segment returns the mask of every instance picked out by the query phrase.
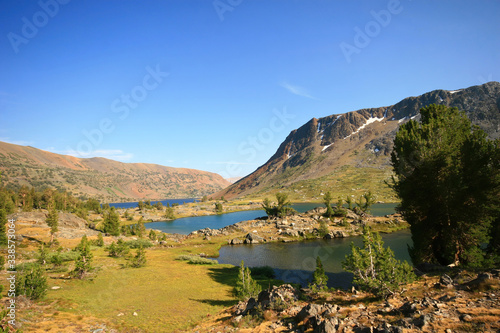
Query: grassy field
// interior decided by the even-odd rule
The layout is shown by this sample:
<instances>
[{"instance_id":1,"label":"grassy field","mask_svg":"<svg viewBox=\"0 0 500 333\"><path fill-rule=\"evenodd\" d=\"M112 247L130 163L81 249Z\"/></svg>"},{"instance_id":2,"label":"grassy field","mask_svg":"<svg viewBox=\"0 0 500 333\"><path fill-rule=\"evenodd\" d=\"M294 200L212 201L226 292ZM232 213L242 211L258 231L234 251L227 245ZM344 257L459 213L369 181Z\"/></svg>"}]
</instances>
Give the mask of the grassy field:
<instances>
[{"instance_id":1,"label":"grassy field","mask_svg":"<svg viewBox=\"0 0 500 333\"><path fill-rule=\"evenodd\" d=\"M340 197L344 199L348 196L352 196L356 199L365 192L370 191L374 194L377 201L390 202L398 202L399 200L392 189L385 183L391 179L392 172L385 169L371 168L367 167L361 168L357 168L350 166L344 166L339 168L333 173L319 178L299 181L287 186L285 190L283 188L271 187L245 197L248 200L259 200L266 197L273 198L277 192L284 192L288 194L290 200L294 202L322 202L322 197L321 193L331 192L334 198Z\"/></svg>"},{"instance_id":2,"label":"grassy field","mask_svg":"<svg viewBox=\"0 0 500 333\"><path fill-rule=\"evenodd\" d=\"M233 287L238 271L231 265L194 265L181 261L175 260L178 254L187 252L181 249L156 248L147 250L147 266L140 268L122 268L126 260L109 258L102 248L94 251L96 266L100 268L94 280L67 280L49 279L49 287L60 286L60 290L50 290L44 303L57 304L58 313L67 313L85 317L93 317L109 322L121 331L170 332L189 329L204 318L215 314L224 308L236 304L232 293ZM66 316L60 315L51 318L54 327L61 327L61 321L67 322ZM32 328L37 329L35 324Z\"/></svg>"}]
</instances>

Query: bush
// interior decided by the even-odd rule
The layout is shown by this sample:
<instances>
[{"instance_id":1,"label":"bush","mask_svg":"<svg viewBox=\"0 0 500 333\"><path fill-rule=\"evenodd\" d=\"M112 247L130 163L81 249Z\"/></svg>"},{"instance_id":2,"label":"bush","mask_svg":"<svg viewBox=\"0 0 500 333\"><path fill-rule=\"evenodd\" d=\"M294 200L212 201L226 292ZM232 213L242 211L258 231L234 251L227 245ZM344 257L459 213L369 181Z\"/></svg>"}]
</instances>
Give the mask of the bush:
<instances>
[{"instance_id":1,"label":"bush","mask_svg":"<svg viewBox=\"0 0 500 333\"><path fill-rule=\"evenodd\" d=\"M319 256L316 259L316 268L314 273L313 274L313 279L309 286L313 291L323 291L327 289L327 284L328 278L326 275L324 268L320 259Z\"/></svg>"},{"instance_id":2,"label":"bush","mask_svg":"<svg viewBox=\"0 0 500 333\"><path fill-rule=\"evenodd\" d=\"M109 257L121 257L126 256L129 252L129 247L122 241L124 240L119 239L117 243L113 242L111 244L107 249Z\"/></svg>"},{"instance_id":3,"label":"bush","mask_svg":"<svg viewBox=\"0 0 500 333\"><path fill-rule=\"evenodd\" d=\"M363 241L364 247L360 248L351 243L351 254L347 255L342 263L343 269L354 274L354 282L360 289L372 292L376 297L385 297L394 294L400 290L402 285L413 282L416 277L411 266L405 261L402 262L395 259L394 252L389 248L384 248L381 236L377 233L372 233L368 226L363 228Z\"/></svg>"},{"instance_id":4,"label":"bush","mask_svg":"<svg viewBox=\"0 0 500 333\"><path fill-rule=\"evenodd\" d=\"M189 261L187 262L191 264L206 265L210 265L219 264L216 260L205 258L194 255L179 255L176 259L176 260L185 261Z\"/></svg>"},{"instance_id":5,"label":"bush","mask_svg":"<svg viewBox=\"0 0 500 333\"><path fill-rule=\"evenodd\" d=\"M47 289L47 279L42 268L38 265L34 265L30 270L23 271L18 277L16 284L16 295L24 295L33 300L38 300L45 296Z\"/></svg>"},{"instance_id":6,"label":"bush","mask_svg":"<svg viewBox=\"0 0 500 333\"><path fill-rule=\"evenodd\" d=\"M145 266L147 261L145 252L144 248L140 247L139 247L136 254L132 259L131 257L130 265L131 267L138 268Z\"/></svg>"},{"instance_id":7,"label":"bush","mask_svg":"<svg viewBox=\"0 0 500 333\"><path fill-rule=\"evenodd\" d=\"M149 248L153 246L153 245L149 240L145 239L136 239L138 240L133 240L125 242L125 243L129 248L133 249L137 249L141 247L144 248Z\"/></svg>"},{"instance_id":8,"label":"bush","mask_svg":"<svg viewBox=\"0 0 500 333\"><path fill-rule=\"evenodd\" d=\"M242 261L240 265L239 273L238 278L235 289L235 293L238 298L242 300L248 299L252 297L256 298L260 292L261 288L256 281L252 279L250 270L248 267L244 268L244 261Z\"/></svg>"}]
</instances>

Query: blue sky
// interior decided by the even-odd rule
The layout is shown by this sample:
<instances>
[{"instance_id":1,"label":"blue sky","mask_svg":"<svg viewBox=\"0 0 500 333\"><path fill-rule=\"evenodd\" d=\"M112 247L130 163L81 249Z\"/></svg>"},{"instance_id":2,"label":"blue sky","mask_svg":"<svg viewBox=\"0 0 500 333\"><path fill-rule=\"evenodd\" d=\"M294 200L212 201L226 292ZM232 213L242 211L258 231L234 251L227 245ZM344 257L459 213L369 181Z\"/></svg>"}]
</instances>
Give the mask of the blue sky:
<instances>
[{"instance_id":1,"label":"blue sky","mask_svg":"<svg viewBox=\"0 0 500 333\"><path fill-rule=\"evenodd\" d=\"M143 162L213 171L226 177L245 176L269 159L289 133L311 119L364 108L389 105L409 96L414 96L436 89L453 90L500 79L500 1L421 1L233 0L152 0L148 1L46 0L37 1L10 0L0 2L0 140L83 157L100 156L127 162Z\"/></svg>"}]
</instances>

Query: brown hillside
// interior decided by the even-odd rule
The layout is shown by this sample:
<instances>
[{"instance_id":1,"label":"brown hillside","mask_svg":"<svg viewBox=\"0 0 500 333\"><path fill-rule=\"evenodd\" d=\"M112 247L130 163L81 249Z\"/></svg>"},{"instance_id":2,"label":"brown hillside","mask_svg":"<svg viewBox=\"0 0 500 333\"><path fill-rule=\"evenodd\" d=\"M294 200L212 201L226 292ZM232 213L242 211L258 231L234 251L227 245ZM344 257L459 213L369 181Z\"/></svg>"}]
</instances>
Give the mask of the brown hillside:
<instances>
[{"instance_id":1,"label":"brown hillside","mask_svg":"<svg viewBox=\"0 0 500 333\"><path fill-rule=\"evenodd\" d=\"M40 189L50 187L68 191L78 196L95 197L105 202L134 201L145 199L156 200L171 198L199 197L226 188L230 183L217 174L193 169L168 167L154 164L136 163L124 163L102 158L92 158L84 159L71 156L61 155L26 146L22 146L0 142L0 168L3 184L11 187L30 186Z\"/></svg>"}]
</instances>

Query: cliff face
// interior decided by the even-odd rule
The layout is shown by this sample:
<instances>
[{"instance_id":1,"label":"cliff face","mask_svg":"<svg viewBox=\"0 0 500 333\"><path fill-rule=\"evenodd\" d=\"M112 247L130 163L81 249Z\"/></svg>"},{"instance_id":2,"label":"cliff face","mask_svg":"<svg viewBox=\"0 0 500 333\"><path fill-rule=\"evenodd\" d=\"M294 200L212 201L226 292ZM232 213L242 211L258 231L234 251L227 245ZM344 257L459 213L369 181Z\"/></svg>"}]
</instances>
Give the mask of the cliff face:
<instances>
[{"instance_id":1,"label":"cliff face","mask_svg":"<svg viewBox=\"0 0 500 333\"><path fill-rule=\"evenodd\" d=\"M313 118L301 127L291 132L272 157L253 173L214 196L237 197L279 188L285 188L299 181L315 179L332 174L342 166L348 166L360 168L366 167L390 171L390 154L392 150L393 141L399 125L411 119L420 119L419 109L430 104L442 104L464 110L473 123L484 129L492 140L500 137L500 82L491 82L482 85L454 91L436 90L417 97L409 97L393 105L375 108L363 109L343 114L335 114L319 119Z\"/></svg>"},{"instance_id":2,"label":"cliff face","mask_svg":"<svg viewBox=\"0 0 500 333\"><path fill-rule=\"evenodd\" d=\"M7 186L18 186L27 185L37 188L50 187L68 191L80 196L87 196L94 197L106 202L129 201L134 201L146 199L156 200L170 198L179 198L198 197L221 190L230 184L218 174L192 169L168 167L154 164L134 163L123 163L103 158L95 158L83 159L70 156L56 154L31 147L21 146L0 142L0 170L2 174L2 183Z\"/></svg>"}]
</instances>

